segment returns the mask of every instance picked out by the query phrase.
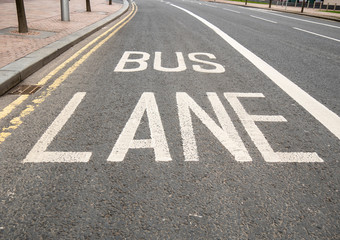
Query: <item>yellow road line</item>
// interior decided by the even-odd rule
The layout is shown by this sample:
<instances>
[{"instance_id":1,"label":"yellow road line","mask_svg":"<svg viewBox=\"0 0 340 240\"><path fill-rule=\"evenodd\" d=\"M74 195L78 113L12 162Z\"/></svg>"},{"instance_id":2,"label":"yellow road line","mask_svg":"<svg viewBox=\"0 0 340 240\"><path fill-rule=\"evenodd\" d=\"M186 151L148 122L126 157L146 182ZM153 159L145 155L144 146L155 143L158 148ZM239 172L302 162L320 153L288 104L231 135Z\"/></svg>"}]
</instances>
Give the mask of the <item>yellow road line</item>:
<instances>
[{"instance_id":1,"label":"yellow road line","mask_svg":"<svg viewBox=\"0 0 340 240\"><path fill-rule=\"evenodd\" d=\"M19 97L14 101L6 107L0 112L0 119L4 118L5 117L10 113L19 105L28 98L29 95L23 95Z\"/></svg>"},{"instance_id":2,"label":"yellow road line","mask_svg":"<svg viewBox=\"0 0 340 240\"><path fill-rule=\"evenodd\" d=\"M85 60L106 42L118 31L130 21L135 15L138 9L134 3L133 5L133 9L129 15L131 17L128 19L116 29L92 48L89 52L84 55L69 68L59 77L44 91L43 91L41 95L33 100L31 104L26 106L26 107L19 115L19 116L14 118L10 121L11 125L7 128L3 128L0 134L0 144L4 142L11 134L11 130L17 129L22 123L23 118L27 116L35 110L35 107L38 107L41 103L45 101L47 97L51 95L51 94L60 84L66 80L68 76L74 72ZM119 23L116 25L115 26L119 25Z\"/></svg>"},{"instance_id":3,"label":"yellow road line","mask_svg":"<svg viewBox=\"0 0 340 240\"><path fill-rule=\"evenodd\" d=\"M91 41L65 61L52 71L39 81L37 85L42 85L46 84L49 80L61 70L68 64L78 57L81 54L90 47L106 35L123 22L130 17L133 13L134 9L132 9L132 11L125 17L112 27L96 38ZM27 95L23 95L19 97L6 107L0 112L0 119L4 118L8 115L18 106L25 101L28 97ZM0 138L1 140L1 136L0 134Z\"/></svg>"},{"instance_id":4,"label":"yellow road line","mask_svg":"<svg viewBox=\"0 0 340 240\"><path fill-rule=\"evenodd\" d=\"M43 85L60 70L77 57L83 52L95 43L100 39L111 31L123 22L128 18L130 17L134 10L134 7L131 12L124 18L115 25L96 38L82 48L78 51L72 56L60 65L50 73L38 82L38 85Z\"/></svg>"}]
</instances>

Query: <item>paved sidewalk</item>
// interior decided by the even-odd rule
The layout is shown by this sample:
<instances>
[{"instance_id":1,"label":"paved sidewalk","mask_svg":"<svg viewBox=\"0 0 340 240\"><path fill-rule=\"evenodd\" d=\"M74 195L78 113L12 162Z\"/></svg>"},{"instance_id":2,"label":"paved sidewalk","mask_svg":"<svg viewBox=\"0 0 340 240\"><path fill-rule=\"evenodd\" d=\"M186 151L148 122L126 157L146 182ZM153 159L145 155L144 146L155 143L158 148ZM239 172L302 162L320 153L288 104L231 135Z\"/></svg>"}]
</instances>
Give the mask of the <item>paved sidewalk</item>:
<instances>
[{"instance_id":1,"label":"paved sidewalk","mask_svg":"<svg viewBox=\"0 0 340 240\"><path fill-rule=\"evenodd\" d=\"M61 21L60 5L60 0L25 0L25 9L29 32L25 34L21 34L17 32L18 25L16 11L15 0L1 0L0 5L0 96L33 73L75 44L99 29L106 24L116 19L128 10L129 4L126 0L114 0L111 6L107 0L91 0L91 8L92 12L86 12L86 0L70 0L70 22L65 22Z\"/></svg>"},{"instance_id":2,"label":"paved sidewalk","mask_svg":"<svg viewBox=\"0 0 340 240\"><path fill-rule=\"evenodd\" d=\"M26 13L29 30L29 34L16 34L18 24L17 19L15 1L0 1L0 68L18 59L66 36L102 19L110 14L115 12L121 8L122 4L116 3L110 5L104 0L91 0L91 6L92 12L86 12L85 0L70 0L70 22L62 22L60 19L60 0L24 0Z\"/></svg>"},{"instance_id":3,"label":"paved sidewalk","mask_svg":"<svg viewBox=\"0 0 340 240\"><path fill-rule=\"evenodd\" d=\"M317 8L313 9L312 6L309 8L305 7L303 13L301 13L301 7L287 6L287 9L284 4L284 6L280 5L276 5L276 1L273 0L272 7L271 5L271 10L286 12L315 17L327 19L331 20L340 21L340 13L324 12L325 9L321 10ZM245 6L245 4L245 2L241 2L224 0L205 0L203 1L226 3L236 5ZM267 4L247 3L247 5L246 6L251 7L261 8L265 9L269 9L269 5ZM330 11L333 7L334 6L330 6Z\"/></svg>"}]
</instances>

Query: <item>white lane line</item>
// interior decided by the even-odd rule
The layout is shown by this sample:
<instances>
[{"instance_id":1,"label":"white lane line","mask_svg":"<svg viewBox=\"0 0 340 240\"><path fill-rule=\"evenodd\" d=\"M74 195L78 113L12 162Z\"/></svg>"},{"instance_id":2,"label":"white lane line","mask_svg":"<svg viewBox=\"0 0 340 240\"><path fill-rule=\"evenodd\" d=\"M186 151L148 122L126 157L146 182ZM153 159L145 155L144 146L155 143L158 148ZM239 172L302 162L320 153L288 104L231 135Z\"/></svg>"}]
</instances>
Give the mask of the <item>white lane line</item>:
<instances>
[{"instance_id":1,"label":"white lane line","mask_svg":"<svg viewBox=\"0 0 340 240\"><path fill-rule=\"evenodd\" d=\"M197 19L210 28L236 50L251 62L255 66L261 71L279 87L298 103L313 116L340 140L340 117L315 99L290 80L275 69L270 65L243 46L235 40L211 23L197 15L185 9L175 5L171 4L172 6L177 8L187 13Z\"/></svg>"},{"instance_id":2,"label":"white lane line","mask_svg":"<svg viewBox=\"0 0 340 240\"><path fill-rule=\"evenodd\" d=\"M236 13L240 13L240 12L233 10L225 8L222 9L224 10Z\"/></svg>"},{"instance_id":3,"label":"white lane line","mask_svg":"<svg viewBox=\"0 0 340 240\"><path fill-rule=\"evenodd\" d=\"M304 32L312 34L318 36L332 40L339 42L340 42L340 40L335 38L330 37L316 33L312 32L302 29L294 27L292 28L303 32Z\"/></svg>"},{"instance_id":4,"label":"white lane line","mask_svg":"<svg viewBox=\"0 0 340 240\"><path fill-rule=\"evenodd\" d=\"M291 17L283 15L278 14L271 12L267 11L263 13L271 14L273 15L282 17L292 19L301 21L311 23L325 26L330 27L336 28L340 29L340 26L338 26L322 23L311 21L303 19L295 18L296 17Z\"/></svg>"},{"instance_id":5,"label":"white lane line","mask_svg":"<svg viewBox=\"0 0 340 240\"><path fill-rule=\"evenodd\" d=\"M253 8L247 8L247 10L255 11L259 12L258 11L262 12L263 11L268 11L268 10Z\"/></svg>"},{"instance_id":6,"label":"white lane line","mask_svg":"<svg viewBox=\"0 0 340 240\"><path fill-rule=\"evenodd\" d=\"M206 4L205 5L210 7L217 8L217 7L212 5Z\"/></svg>"},{"instance_id":7,"label":"white lane line","mask_svg":"<svg viewBox=\"0 0 340 240\"><path fill-rule=\"evenodd\" d=\"M277 22L266 19L259 17L251 15L250 14L251 17L265 21L276 24Z\"/></svg>"}]
</instances>

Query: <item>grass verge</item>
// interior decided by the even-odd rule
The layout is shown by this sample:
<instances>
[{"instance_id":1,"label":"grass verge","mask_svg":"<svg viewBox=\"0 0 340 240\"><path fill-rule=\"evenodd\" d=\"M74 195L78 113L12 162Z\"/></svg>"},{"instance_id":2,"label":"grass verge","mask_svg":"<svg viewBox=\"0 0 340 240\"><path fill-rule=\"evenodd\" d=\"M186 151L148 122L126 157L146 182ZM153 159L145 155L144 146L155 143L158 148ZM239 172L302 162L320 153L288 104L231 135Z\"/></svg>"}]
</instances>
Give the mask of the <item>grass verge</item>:
<instances>
[{"instance_id":1,"label":"grass verge","mask_svg":"<svg viewBox=\"0 0 340 240\"><path fill-rule=\"evenodd\" d=\"M340 14L340 11L328 10L321 10L321 12L327 12Z\"/></svg>"}]
</instances>

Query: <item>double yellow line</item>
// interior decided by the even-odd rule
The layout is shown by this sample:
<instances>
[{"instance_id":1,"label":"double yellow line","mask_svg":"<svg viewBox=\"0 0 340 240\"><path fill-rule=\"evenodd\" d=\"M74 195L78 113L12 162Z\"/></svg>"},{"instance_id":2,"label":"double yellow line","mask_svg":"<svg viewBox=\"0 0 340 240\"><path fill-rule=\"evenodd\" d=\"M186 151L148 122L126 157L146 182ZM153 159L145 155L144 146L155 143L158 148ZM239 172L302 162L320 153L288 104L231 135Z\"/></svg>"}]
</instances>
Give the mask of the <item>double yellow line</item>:
<instances>
[{"instance_id":1,"label":"double yellow line","mask_svg":"<svg viewBox=\"0 0 340 240\"><path fill-rule=\"evenodd\" d=\"M70 67L50 85L49 85L47 89L42 92L41 95L33 99L31 104L28 104L24 110L16 117L10 121L10 126L2 128L0 135L0 144L4 142L11 134L11 131L18 128L22 123L23 119L31 113L42 103L51 95L53 91L57 89L68 77L71 74L99 48L113 36L133 18L137 12L138 8L136 4L133 2L131 12L119 22L102 34L93 40L74 54L60 65L39 81L37 85L44 85L53 77L60 71L65 68L66 65L70 63L86 51L90 50L85 54ZM14 110L18 106L26 100L30 96L26 95L22 95L6 107L0 112L0 120L4 118Z\"/></svg>"}]
</instances>

